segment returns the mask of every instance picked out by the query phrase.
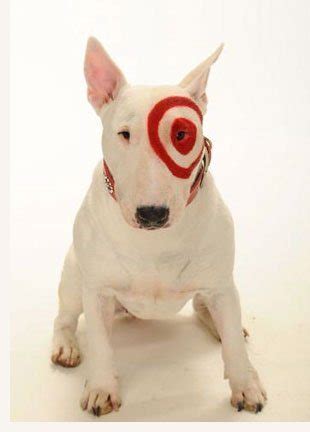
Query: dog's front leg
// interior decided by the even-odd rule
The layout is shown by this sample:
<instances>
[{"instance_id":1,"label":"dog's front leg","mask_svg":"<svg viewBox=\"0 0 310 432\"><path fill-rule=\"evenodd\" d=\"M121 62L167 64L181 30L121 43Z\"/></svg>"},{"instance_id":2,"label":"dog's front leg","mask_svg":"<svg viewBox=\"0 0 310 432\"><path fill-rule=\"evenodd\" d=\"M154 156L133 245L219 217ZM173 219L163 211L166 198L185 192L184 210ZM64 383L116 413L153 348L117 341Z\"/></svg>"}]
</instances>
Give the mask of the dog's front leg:
<instances>
[{"instance_id":1,"label":"dog's front leg","mask_svg":"<svg viewBox=\"0 0 310 432\"><path fill-rule=\"evenodd\" d=\"M85 290L83 294L83 305L87 330L87 336L88 350L87 355L88 375L81 401L81 408L98 416L109 413L113 410L118 410L121 402L118 392L118 380L114 365L113 354L112 348L110 342L115 305L115 301L113 297L105 296L98 291L94 290Z\"/></svg>"},{"instance_id":2,"label":"dog's front leg","mask_svg":"<svg viewBox=\"0 0 310 432\"><path fill-rule=\"evenodd\" d=\"M223 287L220 291L217 289L216 293L205 298L207 306L213 319L222 342L222 353L225 370L225 378L229 378L229 382L232 392L231 402L240 412L243 408L257 412L261 411L266 400L266 393L261 384L257 373L250 361L247 354L245 344L241 321L241 313L238 293L233 283L231 283L227 286Z\"/></svg>"}]
</instances>

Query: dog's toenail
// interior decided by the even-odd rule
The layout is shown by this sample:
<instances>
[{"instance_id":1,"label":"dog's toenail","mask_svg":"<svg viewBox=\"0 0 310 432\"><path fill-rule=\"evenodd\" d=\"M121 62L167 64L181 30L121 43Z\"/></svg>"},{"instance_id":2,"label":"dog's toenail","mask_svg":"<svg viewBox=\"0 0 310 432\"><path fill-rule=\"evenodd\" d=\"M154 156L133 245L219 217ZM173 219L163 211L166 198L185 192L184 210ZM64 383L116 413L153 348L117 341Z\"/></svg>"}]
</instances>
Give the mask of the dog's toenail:
<instances>
[{"instance_id":1,"label":"dog's toenail","mask_svg":"<svg viewBox=\"0 0 310 432\"><path fill-rule=\"evenodd\" d=\"M242 402L238 402L237 405L237 411L239 412L243 410L244 408L244 403Z\"/></svg>"},{"instance_id":2,"label":"dog's toenail","mask_svg":"<svg viewBox=\"0 0 310 432\"><path fill-rule=\"evenodd\" d=\"M95 416L99 416L100 414L100 408L99 406L97 407L92 407L92 411Z\"/></svg>"},{"instance_id":3,"label":"dog's toenail","mask_svg":"<svg viewBox=\"0 0 310 432\"><path fill-rule=\"evenodd\" d=\"M256 406L255 413L261 412L263 408L263 405L260 403L259 402Z\"/></svg>"}]
</instances>

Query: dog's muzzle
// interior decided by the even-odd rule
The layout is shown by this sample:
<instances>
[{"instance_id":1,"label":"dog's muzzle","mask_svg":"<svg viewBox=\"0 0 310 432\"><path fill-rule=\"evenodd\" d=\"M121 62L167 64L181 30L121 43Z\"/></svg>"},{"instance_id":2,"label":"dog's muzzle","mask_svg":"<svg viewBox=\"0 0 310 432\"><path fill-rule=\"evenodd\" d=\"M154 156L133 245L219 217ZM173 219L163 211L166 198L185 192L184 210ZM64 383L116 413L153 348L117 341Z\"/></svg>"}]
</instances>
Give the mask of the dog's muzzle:
<instances>
[{"instance_id":1,"label":"dog's muzzle","mask_svg":"<svg viewBox=\"0 0 310 432\"><path fill-rule=\"evenodd\" d=\"M161 206L141 206L137 208L135 216L138 223L141 228L151 229L155 229L163 227L167 222L169 218L169 208Z\"/></svg>"},{"instance_id":2,"label":"dog's muzzle","mask_svg":"<svg viewBox=\"0 0 310 432\"><path fill-rule=\"evenodd\" d=\"M135 218L139 227L144 229L153 230L161 228L168 227L169 212L169 208L162 206L139 206L136 210ZM208 138L204 137L204 149L203 154L198 172L190 188L190 190L186 205L187 206L192 202L198 193L203 181L205 173L206 173L211 160L211 155L212 143ZM107 191L114 200L117 201L114 178L105 160L103 160L103 167L104 179Z\"/></svg>"},{"instance_id":3,"label":"dog's muzzle","mask_svg":"<svg viewBox=\"0 0 310 432\"><path fill-rule=\"evenodd\" d=\"M204 145L206 152L204 155L199 169L196 177L190 189L190 193L186 205L190 204L196 196L202 183L205 173L206 173L211 160L211 156L212 144L211 140L205 137L204 138ZM103 160L103 167L104 179L106 186L107 190L112 197L116 200L115 188L115 184L113 176L105 160ZM206 154L207 152L208 158L208 162L206 159ZM151 208L157 208L154 206L148 206ZM167 218L169 215L169 209L168 212ZM166 223L167 221L163 222Z\"/></svg>"}]
</instances>

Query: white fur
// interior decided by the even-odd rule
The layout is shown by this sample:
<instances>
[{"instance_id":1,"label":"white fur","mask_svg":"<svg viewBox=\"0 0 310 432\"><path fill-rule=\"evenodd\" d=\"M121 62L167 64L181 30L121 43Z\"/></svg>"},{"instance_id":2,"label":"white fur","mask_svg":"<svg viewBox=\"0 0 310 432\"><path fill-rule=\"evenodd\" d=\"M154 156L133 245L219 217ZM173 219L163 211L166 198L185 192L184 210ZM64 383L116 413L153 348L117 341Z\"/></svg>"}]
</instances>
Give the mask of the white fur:
<instances>
[{"instance_id":1,"label":"white fur","mask_svg":"<svg viewBox=\"0 0 310 432\"><path fill-rule=\"evenodd\" d=\"M243 338L239 300L233 277L234 253L234 234L232 218L217 189L210 173L205 176L202 186L193 202L186 206L189 190L197 171L187 180L175 178L157 157L148 143L145 118L156 102L170 95L181 95L193 98L205 110L206 99L201 90L206 83L210 67L219 55L218 51L184 79L180 86L144 87L129 87L119 70L95 40L91 39L87 49L85 69L90 98L104 125L102 142L105 156L115 179L117 200L113 199L105 188L101 161L96 168L91 185L75 220L73 243L66 258L59 290L60 302L59 313L55 321L53 362L72 367L79 362L78 346L74 335L79 315L84 311L87 327L89 368L86 385L81 402L82 408L99 415L118 409L120 398L110 339L112 324L116 309L122 305L130 314L143 319L163 319L176 313L191 299L195 298L194 306L200 316L220 335L226 376L230 382L233 406L243 402L246 408L254 410L265 401L265 394L255 370L248 359ZM168 205L170 209L169 227L151 231L139 228L135 220L135 211L138 205ZM131 130L131 142L127 143L116 133L124 128ZM109 80L104 80L105 71L106 67Z\"/></svg>"}]
</instances>

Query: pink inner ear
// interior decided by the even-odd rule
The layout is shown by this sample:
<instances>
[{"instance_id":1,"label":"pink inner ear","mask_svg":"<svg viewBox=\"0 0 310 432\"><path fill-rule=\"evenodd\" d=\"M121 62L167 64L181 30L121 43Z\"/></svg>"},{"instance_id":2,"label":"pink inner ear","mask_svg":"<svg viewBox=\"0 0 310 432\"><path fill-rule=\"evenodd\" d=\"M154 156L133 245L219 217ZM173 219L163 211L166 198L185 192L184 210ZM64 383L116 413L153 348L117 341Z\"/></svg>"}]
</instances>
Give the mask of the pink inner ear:
<instances>
[{"instance_id":1,"label":"pink inner ear","mask_svg":"<svg viewBox=\"0 0 310 432\"><path fill-rule=\"evenodd\" d=\"M85 75L88 86L88 98L91 104L97 109L101 108L103 104L114 98L118 91L123 78L120 71L105 52L98 42L91 42L87 49L85 61Z\"/></svg>"}]
</instances>

